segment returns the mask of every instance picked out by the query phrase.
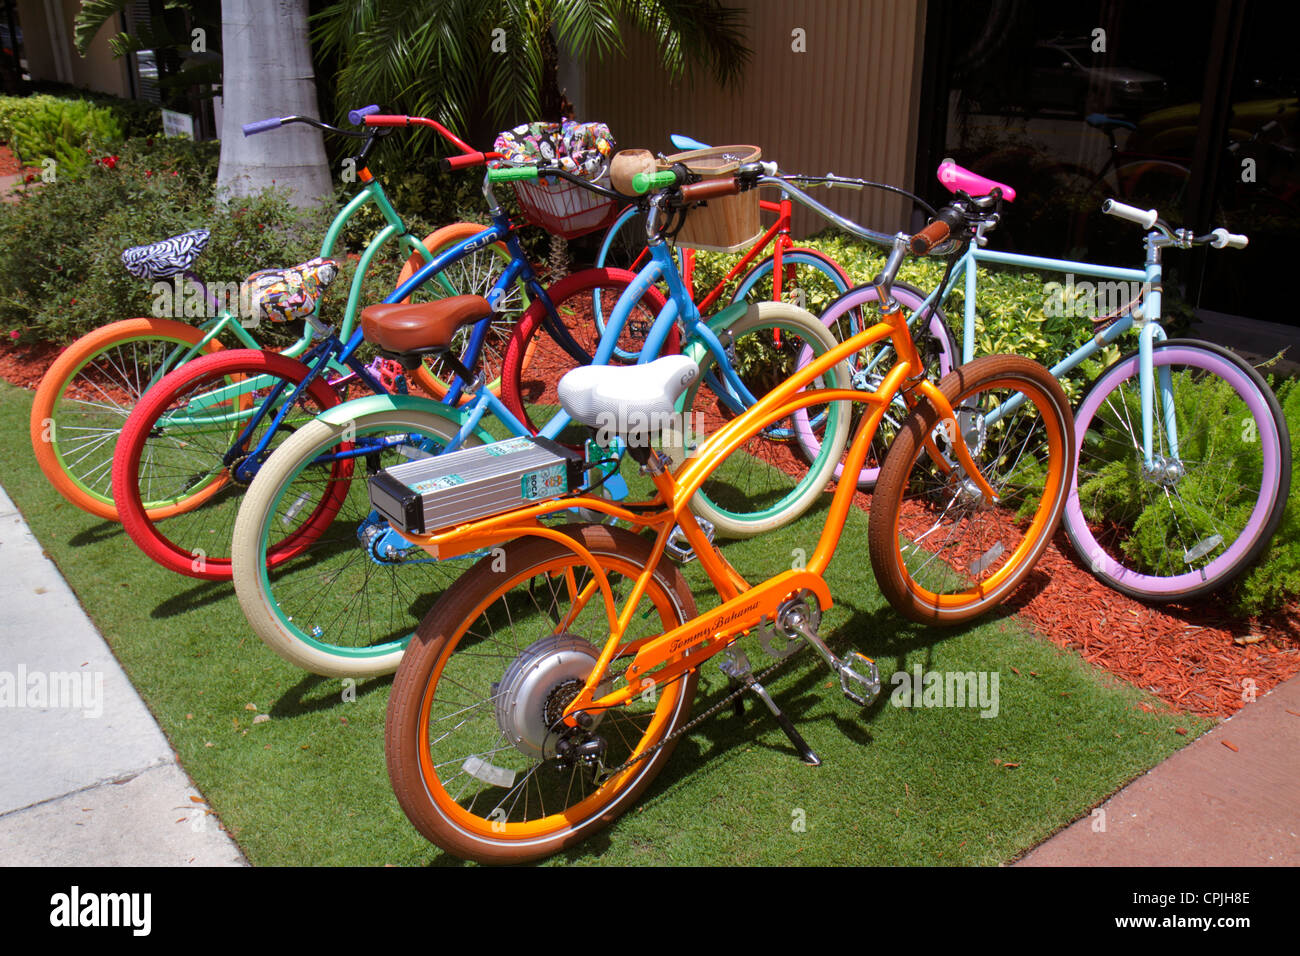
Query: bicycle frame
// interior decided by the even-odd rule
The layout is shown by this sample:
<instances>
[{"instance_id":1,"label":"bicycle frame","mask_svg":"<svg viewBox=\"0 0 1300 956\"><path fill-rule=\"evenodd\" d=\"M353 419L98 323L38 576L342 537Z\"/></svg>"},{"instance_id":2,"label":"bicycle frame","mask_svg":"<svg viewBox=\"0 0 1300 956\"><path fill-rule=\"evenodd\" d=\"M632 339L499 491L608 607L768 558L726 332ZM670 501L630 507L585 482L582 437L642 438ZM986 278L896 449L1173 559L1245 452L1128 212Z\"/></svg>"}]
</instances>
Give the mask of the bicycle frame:
<instances>
[{"instance_id":1,"label":"bicycle frame","mask_svg":"<svg viewBox=\"0 0 1300 956\"><path fill-rule=\"evenodd\" d=\"M706 311L716 303L730 283L751 265L775 242L772 254L774 261L773 301L783 301L781 295L783 290L782 271L784 252L796 247L790 236L790 229L793 204L788 194L783 191L780 201L760 200L760 210L777 213L778 218L708 294L696 303L700 311ZM695 298L694 273L695 254L693 249L685 249L680 269L674 262L673 270L679 273L690 297ZM636 214L636 207L630 207L615 223L611 230L621 228L624 216L630 217ZM644 251L629 267L635 271L644 267Z\"/></svg>"},{"instance_id":2,"label":"bicycle frame","mask_svg":"<svg viewBox=\"0 0 1300 956\"><path fill-rule=\"evenodd\" d=\"M1050 372L1059 379L1136 326L1139 331L1139 381L1142 407L1144 464L1149 469L1153 468L1155 382L1152 354L1153 344L1167 338L1161 325L1161 289L1162 269L1159 249L1165 244L1155 232L1145 238L1145 264L1142 270L990 250L979 245L985 227L981 223L974 240L954 268L948 284L928 297L920 312L946 300L960 278L964 283L963 363L973 360L976 316L977 268L985 263L1107 279L1142 283L1144 303L1136 312L1127 309L1112 323L1088 342L1050 368ZM1165 411L1166 431L1171 452L1176 458L1179 446L1173 404L1171 372L1163 366L1159 374L1159 396ZM1009 404L989 414L990 424L1015 406Z\"/></svg>"},{"instance_id":3,"label":"bicycle frame","mask_svg":"<svg viewBox=\"0 0 1300 956\"><path fill-rule=\"evenodd\" d=\"M651 456L647 465L658 494L652 501L622 506L598 497L582 495L555 499L423 537L394 532L437 558L475 552L526 535L550 538L577 553L593 571L593 579L574 602L574 616L598 593L604 602L611 633L583 688L565 710L565 722L576 727L576 712L619 706L650 687L675 678L725 648L735 636L775 617L779 605L801 590L811 591L824 609L833 603L823 575L835 552L871 442L887 408L900 393L911 407L921 397L932 403L950 434L959 436L952 446L958 462L989 502L998 498L971 459L950 404L936 386L923 377L923 366L905 319L896 304L880 320L808 364L701 444L697 454L670 474ZM690 511L688 503L709 476L748 439L801 408L832 401L860 402L872 407L857 426L820 538L805 568L785 571L752 587L713 546ZM682 531L723 602L718 607L662 635L627 644L621 640L676 527ZM539 523L545 515L580 507L657 531L650 560L619 610L607 578L593 556L571 538ZM860 350L888 338L899 359L874 392L830 388L803 392L805 387ZM622 689L597 696L597 689L614 657L635 653ZM876 287L882 302L892 302L886 284L878 278ZM943 460L931 439L926 442L935 461ZM896 242L893 256L901 261L904 246ZM572 616L556 623L557 633L569 625Z\"/></svg>"}]
</instances>

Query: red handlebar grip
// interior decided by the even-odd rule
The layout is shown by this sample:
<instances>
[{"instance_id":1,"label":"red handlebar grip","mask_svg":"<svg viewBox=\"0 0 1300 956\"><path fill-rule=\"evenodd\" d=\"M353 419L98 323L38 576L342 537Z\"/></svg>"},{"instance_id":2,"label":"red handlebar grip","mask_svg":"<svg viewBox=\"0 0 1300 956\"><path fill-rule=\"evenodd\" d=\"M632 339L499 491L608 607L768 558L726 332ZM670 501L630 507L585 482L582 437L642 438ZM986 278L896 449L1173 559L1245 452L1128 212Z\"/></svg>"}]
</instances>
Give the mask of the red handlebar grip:
<instances>
[{"instance_id":1,"label":"red handlebar grip","mask_svg":"<svg viewBox=\"0 0 1300 956\"><path fill-rule=\"evenodd\" d=\"M700 201L734 195L740 191L734 175L683 186L680 191L682 199L691 202Z\"/></svg>"},{"instance_id":2,"label":"red handlebar grip","mask_svg":"<svg viewBox=\"0 0 1300 956\"><path fill-rule=\"evenodd\" d=\"M406 126L410 125L410 117L403 115L381 114L371 114L364 117L364 125L369 126L391 127Z\"/></svg>"},{"instance_id":3,"label":"red handlebar grip","mask_svg":"<svg viewBox=\"0 0 1300 956\"><path fill-rule=\"evenodd\" d=\"M482 152L474 152L466 154L453 156L446 158L445 162L448 169L454 170L485 163L489 157Z\"/></svg>"},{"instance_id":4,"label":"red handlebar grip","mask_svg":"<svg viewBox=\"0 0 1300 956\"><path fill-rule=\"evenodd\" d=\"M942 220L935 220L910 239L909 244L912 252L916 255L925 255L935 246L942 242L949 236L950 228L948 224Z\"/></svg>"}]
</instances>

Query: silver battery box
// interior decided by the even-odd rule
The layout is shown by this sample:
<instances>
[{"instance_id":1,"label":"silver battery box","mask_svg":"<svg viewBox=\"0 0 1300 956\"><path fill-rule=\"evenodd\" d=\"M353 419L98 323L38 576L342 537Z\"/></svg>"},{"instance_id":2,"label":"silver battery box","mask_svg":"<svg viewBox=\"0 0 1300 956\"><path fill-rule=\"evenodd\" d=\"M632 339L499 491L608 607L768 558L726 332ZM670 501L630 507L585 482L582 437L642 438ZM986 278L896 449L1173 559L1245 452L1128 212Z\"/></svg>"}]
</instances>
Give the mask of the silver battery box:
<instances>
[{"instance_id":1,"label":"silver battery box","mask_svg":"<svg viewBox=\"0 0 1300 956\"><path fill-rule=\"evenodd\" d=\"M560 496L583 485L584 458L576 452L546 438L520 437L396 465L377 473L369 481L370 504L390 522L407 533L422 534Z\"/></svg>"}]
</instances>

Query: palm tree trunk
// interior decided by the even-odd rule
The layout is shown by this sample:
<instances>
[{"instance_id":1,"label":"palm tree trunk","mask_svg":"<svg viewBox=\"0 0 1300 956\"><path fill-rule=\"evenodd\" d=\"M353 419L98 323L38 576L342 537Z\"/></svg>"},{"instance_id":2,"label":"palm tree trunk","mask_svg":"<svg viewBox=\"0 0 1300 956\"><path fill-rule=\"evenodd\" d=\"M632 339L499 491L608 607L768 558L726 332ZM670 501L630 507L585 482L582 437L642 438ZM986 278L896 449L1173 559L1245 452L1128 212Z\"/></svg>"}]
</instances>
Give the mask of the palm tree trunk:
<instances>
[{"instance_id":1,"label":"palm tree trunk","mask_svg":"<svg viewBox=\"0 0 1300 956\"><path fill-rule=\"evenodd\" d=\"M223 114L220 133L221 147L217 187L235 196L248 195L273 185L291 188L295 204L302 206L319 204L332 193L332 184L320 131L299 123L244 138L241 125L265 118L295 114L317 117L316 93L307 30L307 0L222 0Z\"/></svg>"}]
</instances>

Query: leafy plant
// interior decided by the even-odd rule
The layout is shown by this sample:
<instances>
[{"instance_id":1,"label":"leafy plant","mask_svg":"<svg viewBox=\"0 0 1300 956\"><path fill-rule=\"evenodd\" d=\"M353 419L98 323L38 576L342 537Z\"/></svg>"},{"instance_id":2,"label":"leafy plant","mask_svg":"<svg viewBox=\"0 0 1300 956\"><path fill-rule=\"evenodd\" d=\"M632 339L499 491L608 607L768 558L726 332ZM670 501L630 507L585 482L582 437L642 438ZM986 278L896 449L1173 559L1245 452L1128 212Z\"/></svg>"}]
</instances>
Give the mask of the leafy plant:
<instances>
[{"instance_id":1,"label":"leafy plant","mask_svg":"<svg viewBox=\"0 0 1300 956\"><path fill-rule=\"evenodd\" d=\"M58 176L69 177L79 175L92 161L92 151L105 152L123 140L123 129L113 111L84 100L68 100L46 95L24 97L0 97L0 139L6 140L21 160L28 165L39 165L45 158L57 161Z\"/></svg>"},{"instance_id":2,"label":"leafy plant","mask_svg":"<svg viewBox=\"0 0 1300 956\"><path fill-rule=\"evenodd\" d=\"M719 82L738 80L750 53L743 43L743 13L716 0L476 0L336 0L314 18L314 38L325 55L338 57L337 101L345 108L375 101L392 110L433 116L455 131L480 133L537 118L558 119L557 49L550 32L576 57L622 52L621 24L628 24L656 40L661 64L669 75L681 76L691 63L708 64Z\"/></svg>"}]
</instances>

